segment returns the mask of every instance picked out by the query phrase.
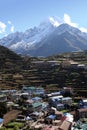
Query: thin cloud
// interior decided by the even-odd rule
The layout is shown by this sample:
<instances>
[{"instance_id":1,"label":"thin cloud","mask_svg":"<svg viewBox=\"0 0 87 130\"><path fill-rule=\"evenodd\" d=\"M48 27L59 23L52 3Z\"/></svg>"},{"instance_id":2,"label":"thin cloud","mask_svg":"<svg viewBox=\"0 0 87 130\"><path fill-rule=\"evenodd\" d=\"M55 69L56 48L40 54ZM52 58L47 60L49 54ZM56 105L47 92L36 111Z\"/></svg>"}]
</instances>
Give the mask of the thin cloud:
<instances>
[{"instance_id":1,"label":"thin cloud","mask_svg":"<svg viewBox=\"0 0 87 130\"><path fill-rule=\"evenodd\" d=\"M87 28L82 27L78 28L83 32L87 33Z\"/></svg>"},{"instance_id":2,"label":"thin cloud","mask_svg":"<svg viewBox=\"0 0 87 130\"><path fill-rule=\"evenodd\" d=\"M11 25L13 23L11 21L7 21L9 22L7 23Z\"/></svg>"},{"instance_id":3,"label":"thin cloud","mask_svg":"<svg viewBox=\"0 0 87 130\"><path fill-rule=\"evenodd\" d=\"M14 30L14 26L11 26L10 32L11 31L13 34Z\"/></svg>"},{"instance_id":4,"label":"thin cloud","mask_svg":"<svg viewBox=\"0 0 87 130\"><path fill-rule=\"evenodd\" d=\"M60 24L57 20L52 17L49 17L49 19L54 26L56 27L60 25Z\"/></svg>"},{"instance_id":5,"label":"thin cloud","mask_svg":"<svg viewBox=\"0 0 87 130\"><path fill-rule=\"evenodd\" d=\"M8 24L10 25L10 32L13 33L14 31L14 26L10 20L8 20Z\"/></svg>"},{"instance_id":6,"label":"thin cloud","mask_svg":"<svg viewBox=\"0 0 87 130\"><path fill-rule=\"evenodd\" d=\"M67 14L65 12L64 16L63 21L64 19L64 23L66 23L72 26L77 28L81 31L87 33L87 28L81 27L80 28L78 24L71 21L71 17Z\"/></svg>"},{"instance_id":7,"label":"thin cloud","mask_svg":"<svg viewBox=\"0 0 87 130\"><path fill-rule=\"evenodd\" d=\"M78 24L77 23L73 23L71 20L70 16L68 14L64 14L64 23L66 23L74 27L78 27Z\"/></svg>"},{"instance_id":8,"label":"thin cloud","mask_svg":"<svg viewBox=\"0 0 87 130\"><path fill-rule=\"evenodd\" d=\"M6 29L6 24L0 21L0 33L4 33Z\"/></svg>"}]
</instances>

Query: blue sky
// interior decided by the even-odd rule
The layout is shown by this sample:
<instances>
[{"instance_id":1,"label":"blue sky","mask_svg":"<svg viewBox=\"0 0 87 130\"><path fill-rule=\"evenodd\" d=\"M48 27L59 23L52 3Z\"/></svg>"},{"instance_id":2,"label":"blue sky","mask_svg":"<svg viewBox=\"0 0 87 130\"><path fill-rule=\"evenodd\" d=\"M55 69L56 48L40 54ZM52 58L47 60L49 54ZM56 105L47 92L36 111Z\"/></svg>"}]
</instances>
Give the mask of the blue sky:
<instances>
[{"instance_id":1,"label":"blue sky","mask_svg":"<svg viewBox=\"0 0 87 130\"><path fill-rule=\"evenodd\" d=\"M23 31L23 32L27 29L32 28L35 26L37 26L44 20L50 17L54 17L53 16L57 18L58 22L65 22L73 26L77 27L81 30L85 32L87 32L87 21L86 23L87 17L87 0L0 0L0 38L5 36L9 34L10 33L18 31Z\"/></svg>"}]
</instances>

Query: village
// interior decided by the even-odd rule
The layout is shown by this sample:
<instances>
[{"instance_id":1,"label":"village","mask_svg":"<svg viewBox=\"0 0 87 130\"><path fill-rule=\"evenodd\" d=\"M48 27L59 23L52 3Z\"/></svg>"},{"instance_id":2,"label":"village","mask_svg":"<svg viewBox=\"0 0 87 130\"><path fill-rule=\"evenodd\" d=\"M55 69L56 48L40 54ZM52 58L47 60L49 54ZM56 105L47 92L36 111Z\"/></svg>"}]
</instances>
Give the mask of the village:
<instances>
[{"instance_id":1,"label":"village","mask_svg":"<svg viewBox=\"0 0 87 130\"><path fill-rule=\"evenodd\" d=\"M87 93L86 88L87 82L86 78L87 72L86 56L82 56L82 52L79 56L78 53L73 54L73 56L68 54L61 55L55 57L43 58L45 57L33 58L31 56L31 62L29 62L29 66L28 67L21 70L10 71L10 67L3 70L1 70L0 81L1 86L0 93L0 130L37 130L79 130L79 129L83 130L87 130Z\"/></svg>"},{"instance_id":2,"label":"village","mask_svg":"<svg viewBox=\"0 0 87 130\"><path fill-rule=\"evenodd\" d=\"M1 130L4 128L5 128L8 130L18 126L18 129L25 130L77 130L81 129L82 130L86 130L87 126L87 98L83 97L75 97L75 95L73 95L73 90L70 88L64 87L63 90L58 91L50 93L46 93L44 89L39 87L40 88L32 87L34 86L29 87L27 86L23 86L22 90L19 91L15 90L1 90L0 93L0 103L6 102L7 112L3 117L4 118L0 118L0 124ZM68 96L63 96L66 95Z\"/></svg>"}]
</instances>

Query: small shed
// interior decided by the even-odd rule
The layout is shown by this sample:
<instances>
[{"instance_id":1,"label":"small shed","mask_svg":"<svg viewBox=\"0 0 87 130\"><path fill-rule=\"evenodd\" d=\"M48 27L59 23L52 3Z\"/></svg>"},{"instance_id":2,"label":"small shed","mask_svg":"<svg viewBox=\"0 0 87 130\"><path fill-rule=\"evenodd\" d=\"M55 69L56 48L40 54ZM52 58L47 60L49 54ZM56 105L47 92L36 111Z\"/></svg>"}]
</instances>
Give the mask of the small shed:
<instances>
[{"instance_id":1,"label":"small shed","mask_svg":"<svg viewBox=\"0 0 87 130\"><path fill-rule=\"evenodd\" d=\"M71 122L64 120L60 127L59 126L59 130L71 130L72 124Z\"/></svg>"},{"instance_id":2,"label":"small shed","mask_svg":"<svg viewBox=\"0 0 87 130\"><path fill-rule=\"evenodd\" d=\"M87 118L87 108L80 108L82 109L77 109L75 115L76 120L79 120L81 118Z\"/></svg>"},{"instance_id":3,"label":"small shed","mask_svg":"<svg viewBox=\"0 0 87 130\"><path fill-rule=\"evenodd\" d=\"M63 110L64 108L64 104L61 103L57 104L57 108L56 106L57 110Z\"/></svg>"},{"instance_id":4,"label":"small shed","mask_svg":"<svg viewBox=\"0 0 87 130\"><path fill-rule=\"evenodd\" d=\"M56 118L57 120L61 120L61 119L63 115L63 113L59 111L55 111Z\"/></svg>"}]
</instances>

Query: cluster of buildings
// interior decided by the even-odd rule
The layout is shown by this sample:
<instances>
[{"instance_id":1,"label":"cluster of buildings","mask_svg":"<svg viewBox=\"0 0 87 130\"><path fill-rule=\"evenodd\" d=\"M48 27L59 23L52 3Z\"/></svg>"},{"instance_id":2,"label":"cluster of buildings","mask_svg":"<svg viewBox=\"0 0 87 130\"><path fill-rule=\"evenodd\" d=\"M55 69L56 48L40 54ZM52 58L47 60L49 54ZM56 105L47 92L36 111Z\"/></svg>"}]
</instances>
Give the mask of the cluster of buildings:
<instances>
[{"instance_id":1,"label":"cluster of buildings","mask_svg":"<svg viewBox=\"0 0 87 130\"><path fill-rule=\"evenodd\" d=\"M79 63L72 60L66 59L67 58L63 59L64 60L60 62L58 61L53 61L55 60L51 61L34 61L32 62L32 66L36 67L35 66L38 68L44 68L42 67L46 68L49 67L60 66L65 69L71 68L72 70L72 68L77 69L83 69L87 70L87 65L83 64L79 64Z\"/></svg>"},{"instance_id":2,"label":"cluster of buildings","mask_svg":"<svg viewBox=\"0 0 87 130\"><path fill-rule=\"evenodd\" d=\"M4 116L3 114L3 118L4 119L0 118L0 127L7 126L8 122L15 120L15 121L22 122L25 124L23 129L27 129L27 128L31 129L50 130L77 130L81 128L83 130L87 130L87 99L83 98L79 98L79 101L78 99L76 103L74 100L74 97L69 97L68 94L65 98L63 95L62 91L55 92L51 93L46 93L44 89L39 87L40 88L24 86L21 91L13 90L0 90L0 103L1 103L5 102L7 107L8 111ZM66 88L65 91L67 90ZM64 93L64 90L63 91Z\"/></svg>"}]
</instances>

